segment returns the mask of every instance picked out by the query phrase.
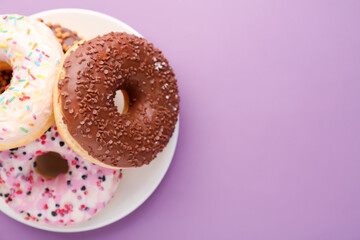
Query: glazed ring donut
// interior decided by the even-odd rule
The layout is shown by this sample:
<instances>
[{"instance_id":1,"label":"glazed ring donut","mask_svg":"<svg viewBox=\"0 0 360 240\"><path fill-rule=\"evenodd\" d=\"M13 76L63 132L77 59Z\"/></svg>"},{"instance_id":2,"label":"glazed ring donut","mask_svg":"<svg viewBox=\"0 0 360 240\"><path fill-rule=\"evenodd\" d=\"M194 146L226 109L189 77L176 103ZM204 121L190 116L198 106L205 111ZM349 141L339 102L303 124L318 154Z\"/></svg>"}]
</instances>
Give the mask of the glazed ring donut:
<instances>
[{"instance_id":1,"label":"glazed ring donut","mask_svg":"<svg viewBox=\"0 0 360 240\"><path fill-rule=\"evenodd\" d=\"M47 131L38 139L25 146L0 152L0 196L4 198L5 202L18 214L22 214L25 219L29 221L50 225L69 225L81 223L89 219L103 208L111 199L117 188L122 175L121 171L103 168L93 164L81 158L68 147L60 137L56 127L53 127ZM63 166L59 160L65 161L65 169ZM56 170L58 175L54 174Z\"/></svg>"},{"instance_id":2,"label":"glazed ring donut","mask_svg":"<svg viewBox=\"0 0 360 240\"><path fill-rule=\"evenodd\" d=\"M138 167L144 164L149 164L166 145L173 133L178 118L179 108L179 100L177 84L173 72L166 59L159 50L142 38L124 33L109 33L74 45L64 56L58 76L58 81L54 89L54 107L55 119L60 133L69 146L82 157L98 165L110 168L119 168ZM126 113L120 115L114 102L114 98L118 89L126 92L129 98L129 107Z\"/></svg>"},{"instance_id":3,"label":"glazed ring donut","mask_svg":"<svg viewBox=\"0 0 360 240\"><path fill-rule=\"evenodd\" d=\"M52 90L59 64L63 54L61 47L51 30L42 23L26 17L17 15L0 15L0 66L2 69L11 68L13 72L12 80L6 89L0 96L0 150L4 150L24 145L34 140L43 134L51 125L54 121L52 107Z\"/></svg>"}]
</instances>

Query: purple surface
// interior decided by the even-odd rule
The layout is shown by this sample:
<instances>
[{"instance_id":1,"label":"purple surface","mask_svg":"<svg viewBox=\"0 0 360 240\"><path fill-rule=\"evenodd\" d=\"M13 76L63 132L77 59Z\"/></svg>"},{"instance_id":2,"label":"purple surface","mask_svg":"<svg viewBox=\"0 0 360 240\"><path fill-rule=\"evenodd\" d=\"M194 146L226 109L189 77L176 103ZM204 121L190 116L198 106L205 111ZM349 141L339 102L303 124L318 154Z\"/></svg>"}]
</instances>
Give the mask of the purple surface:
<instances>
[{"instance_id":1,"label":"purple surface","mask_svg":"<svg viewBox=\"0 0 360 240\"><path fill-rule=\"evenodd\" d=\"M64 235L33 229L0 214L1 240L6 232L6 239L26 239L30 236L37 239L155 239L326 239L360 239L360 113L359 103L360 93L360 29L360 1L303 1L258 0L250 1L158 1L125 1L115 4L105 0L95 2L66 0L58 1L0 1L1 13L12 13L31 14L39 11L63 7L87 8L108 14L128 23L163 50L176 72L181 93L181 125L178 145L174 160L164 180L150 199L131 215L109 226L90 232Z\"/></svg>"}]
</instances>

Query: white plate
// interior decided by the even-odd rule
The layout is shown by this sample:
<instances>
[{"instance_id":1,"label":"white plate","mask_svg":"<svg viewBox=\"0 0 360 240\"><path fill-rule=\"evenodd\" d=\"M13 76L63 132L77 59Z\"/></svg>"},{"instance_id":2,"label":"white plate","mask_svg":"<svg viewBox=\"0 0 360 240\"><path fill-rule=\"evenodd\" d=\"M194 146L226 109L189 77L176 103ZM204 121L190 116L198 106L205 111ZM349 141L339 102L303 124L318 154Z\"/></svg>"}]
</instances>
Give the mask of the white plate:
<instances>
[{"instance_id":1,"label":"white plate","mask_svg":"<svg viewBox=\"0 0 360 240\"><path fill-rule=\"evenodd\" d=\"M4 213L16 220L29 226L45 230L57 232L77 232L86 231L102 227L112 223L126 216L137 208L150 196L160 183L164 176L172 160L175 150L178 136L179 126L178 121L173 135L163 152L159 153L157 158L152 161L150 165L135 169L129 169L123 170L123 177L120 182L119 187L114 197L107 206L90 220L81 224L63 227L49 226L27 221L13 211L4 201L0 201L0 210ZM41 18L46 22L59 23L64 27L77 31L79 35L85 38L107 33L113 31L119 31L142 36L129 26L122 22L112 17L93 11L78 9L56 9L42 12L32 15L33 18Z\"/></svg>"}]
</instances>

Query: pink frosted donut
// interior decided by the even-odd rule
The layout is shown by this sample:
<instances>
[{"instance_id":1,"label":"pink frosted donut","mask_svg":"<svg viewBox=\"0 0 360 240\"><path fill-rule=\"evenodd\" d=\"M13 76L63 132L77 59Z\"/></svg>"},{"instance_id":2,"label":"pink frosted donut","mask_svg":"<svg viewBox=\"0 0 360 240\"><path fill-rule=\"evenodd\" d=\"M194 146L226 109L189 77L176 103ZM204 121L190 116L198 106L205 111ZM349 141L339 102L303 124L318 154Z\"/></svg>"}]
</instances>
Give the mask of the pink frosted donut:
<instances>
[{"instance_id":1,"label":"pink frosted donut","mask_svg":"<svg viewBox=\"0 0 360 240\"><path fill-rule=\"evenodd\" d=\"M25 146L0 152L0 194L11 208L16 212L23 215L26 220L52 225L67 225L80 223L89 219L106 205L112 197L117 188L122 172L101 167L88 162L82 159L67 146L60 137L56 127L52 127L38 139ZM67 161L69 169L67 173L58 175L56 178L49 180L38 173L37 167L36 157L50 151L57 152Z\"/></svg>"}]
</instances>

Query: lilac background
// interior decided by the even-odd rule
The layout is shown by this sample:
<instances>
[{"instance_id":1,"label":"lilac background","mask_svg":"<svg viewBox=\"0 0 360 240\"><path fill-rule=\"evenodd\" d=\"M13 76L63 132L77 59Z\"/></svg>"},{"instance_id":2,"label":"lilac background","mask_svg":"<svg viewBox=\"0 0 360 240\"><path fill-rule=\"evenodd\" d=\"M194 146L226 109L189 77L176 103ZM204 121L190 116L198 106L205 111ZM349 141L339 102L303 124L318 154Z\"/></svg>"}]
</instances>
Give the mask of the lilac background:
<instances>
[{"instance_id":1,"label":"lilac background","mask_svg":"<svg viewBox=\"0 0 360 240\"><path fill-rule=\"evenodd\" d=\"M360 1L284 0L213 1L209 0L145 1L77 1L72 0L48 1L11 1L0 0L1 13L19 13L29 15L39 11L63 7L87 8L111 15L129 24L162 49L176 71L181 93L181 123L179 141L174 160L164 180L150 199L131 215L109 226L90 232L64 235L33 229L0 214L0 238L13 239L68 239L263 239L360 239L360 107L360 53Z\"/></svg>"}]
</instances>

